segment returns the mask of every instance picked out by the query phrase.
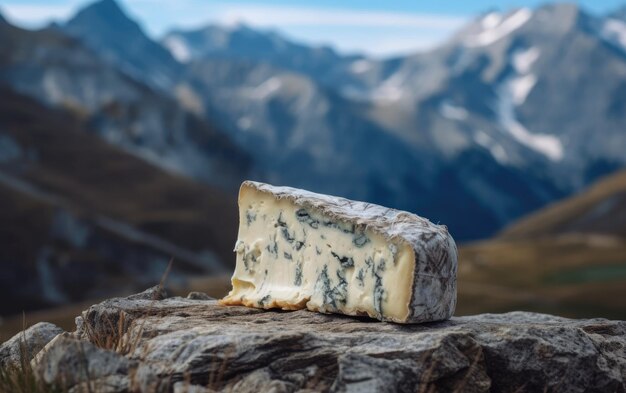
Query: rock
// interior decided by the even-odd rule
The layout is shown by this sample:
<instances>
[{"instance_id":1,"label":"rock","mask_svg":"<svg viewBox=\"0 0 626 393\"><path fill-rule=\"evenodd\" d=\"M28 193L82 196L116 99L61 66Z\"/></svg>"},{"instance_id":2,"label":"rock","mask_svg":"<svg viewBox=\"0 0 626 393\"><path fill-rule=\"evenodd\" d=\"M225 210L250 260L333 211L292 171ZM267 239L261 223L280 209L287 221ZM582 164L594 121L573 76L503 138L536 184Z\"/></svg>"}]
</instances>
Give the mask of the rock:
<instances>
[{"instance_id":1,"label":"rock","mask_svg":"<svg viewBox=\"0 0 626 393\"><path fill-rule=\"evenodd\" d=\"M601 319L575 320L541 314L521 312L455 317L448 321L418 325L401 325L339 315L324 315L303 310L288 312L221 306L216 302L175 297L161 300L137 296L107 300L84 311L82 320L85 340L111 333L111 320L119 322L122 338L134 343L124 355L109 355L125 366L117 368L106 362L107 373L122 374L128 370L129 361L138 364L132 373L132 384L143 391L172 392L201 392L224 391L249 392L267 391L280 392L309 391L364 392L460 391L477 392L551 391L560 392L624 392L626 388L626 322ZM99 351L91 349L89 355L102 356Z\"/></svg>"},{"instance_id":2,"label":"rock","mask_svg":"<svg viewBox=\"0 0 626 393\"><path fill-rule=\"evenodd\" d=\"M203 292L190 292L187 297L188 299L199 300L216 300L215 298L211 297L205 293Z\"/></svg>"},{"instance_id":3,"label":"rock","mask_svg":"<svg viewBox=\"0 0 626 393\"><path fill-rule=\"evenodd\" d=\"M68 390L68 393L113 393L126 392L130 391L131 384L128 376L124 375L111 375L105 377L92 379L79 383Z\"/></svg>"},{"instance_id":4,"label":"rock","mask_svg":"<svg viewBox=\"0 0 626 393\"><path fill-rule=\"evenodd\" d=\"M197 385L193 385L188 382L176 382L173 386L173 393L212 393L216 391L202 386Z\"/></svg>"},{"instance_id":5,"label":"rock","mask_svg":"<svg viewBox=\"0 0 626 393\"><path fill-rule=\"evenodd\" d=\"M128 389L128 375L134 362L119 354L112 351L102 349L87 341L77 339L68 332L57 336L44 347L34 358L31 363L35 375L41 378L45 383L52 384L66 388L74 387L75 391L89 390L87 384L99 383L97 391L123 391ZM84 390L79 384L85 384Z\"/></svg>"},{"instance_id":6,"label":"rock","mask_svg":"<svg viewBox=\"0 0 626 393\"><path fill-rule=\"evenodd\" d=\"M129 296L127 299L132 300L162 300L168 297L167 291L160 285L156 285L140 293Z\"/></svg>"},{"instance_id":7,"label":"rock","mask_svg":"<svg viewBox=\"0 0 626 393\"><path fill-rule=\"evenodd\" d=\"M17 334L0 346L0 368L17 367L21 366L25 362L30 362L33 357L47 344L55 337L64 331L62 329L53 324L45 322L40 322Z\"/></svg>"}]
</instances>

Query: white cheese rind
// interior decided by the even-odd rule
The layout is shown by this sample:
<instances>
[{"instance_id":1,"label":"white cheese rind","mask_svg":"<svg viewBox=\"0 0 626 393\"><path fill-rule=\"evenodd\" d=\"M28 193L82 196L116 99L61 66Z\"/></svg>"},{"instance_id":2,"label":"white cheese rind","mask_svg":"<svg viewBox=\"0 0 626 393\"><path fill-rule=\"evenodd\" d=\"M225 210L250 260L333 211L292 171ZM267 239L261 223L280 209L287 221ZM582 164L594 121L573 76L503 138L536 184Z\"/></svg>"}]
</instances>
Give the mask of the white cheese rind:
<instances>
[{"instance_id":1,"label":"white cheese rind","mask_svg":"<svg viewBox=\"0 0 626 393\"><path fill-rule=\"evenodd\" d=\"M298 309L305 308L315 311L341 313L351 315L368 315L374 318L401 323L415 323L447 319L453 314L456 302L457 247L445 227L433 224L429 221L414 214L374 205L287 187L277 187L261 183L247 181L242 184L239 197L240 219L239 235L235 250L238 259L232 280L233 289L221 302L226 305L242 305L264 308Z\"/></svg>"}]
</instances>

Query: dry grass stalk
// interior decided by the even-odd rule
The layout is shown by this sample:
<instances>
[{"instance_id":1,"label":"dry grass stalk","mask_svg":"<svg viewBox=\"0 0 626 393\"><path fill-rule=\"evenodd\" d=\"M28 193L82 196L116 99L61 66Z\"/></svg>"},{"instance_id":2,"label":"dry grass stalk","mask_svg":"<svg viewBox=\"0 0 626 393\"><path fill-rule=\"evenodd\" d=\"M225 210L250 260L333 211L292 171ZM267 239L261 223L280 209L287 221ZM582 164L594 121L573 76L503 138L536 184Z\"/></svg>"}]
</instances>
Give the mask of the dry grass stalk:
<instances>
[{"instance_id":1,"label":"dry grass stalk","mask_svg":"<svg viewBox=\"0 0 626 393\"><path fill-rule=\"evenodd\" d=\"M44 382L37 378L30 362L31 356L26 340L26 322L25 315L23 312L23 327L21 332L22 338L19 345L20 355L19 365L0 368L0 393L63 393L64 391L60 387L47 385Z\"/></svg>"}]
</instances>

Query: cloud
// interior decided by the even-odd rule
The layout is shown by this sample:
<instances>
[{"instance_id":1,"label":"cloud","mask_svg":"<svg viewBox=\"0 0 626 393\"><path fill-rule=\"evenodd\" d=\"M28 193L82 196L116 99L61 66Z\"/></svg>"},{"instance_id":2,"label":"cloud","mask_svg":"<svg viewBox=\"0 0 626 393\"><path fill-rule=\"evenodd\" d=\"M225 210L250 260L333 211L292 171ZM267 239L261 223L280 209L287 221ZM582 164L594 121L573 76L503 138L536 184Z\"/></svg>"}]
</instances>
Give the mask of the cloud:
<instances>
[{"instance_id":1,"label":"cloud","mask_svg":"<svg viewBox=\"0 0 626 393\"><path fill-rule=\"evenodd\" d=\"M410 13L401 13L380 11L306 7L242 4L231 3L226 5L222 4L217 9L216 19L224 23L244 22L260 26L351 26L374 27L407 27L425 29L448 30L458 29L465 22L467 18L452 16Z\"/></svg>"},{"instance_id":2,"label":"cloud","mask_svg":"<svg viewBox=\"0 0 626 393\"><path fill-rule=\"evenodd\" d=\"M263 29L274 29L300 41L311 44L328 44L344 52L361 52L382 56L404 53L431 47L444 40L467 21L465 17L419 13L404 13L379 10L359 10L344 8L319 7L310 5L280 5L244 2L222 2L202 0L121 0L123 8L129 11L131 16L142 24L153 37L158 38L173 27L185 29L196 28L212 23L230 25L240 23ZM64 20L71 16L75 10L93 0L58 0L53 4L43 0L8 0L9 4L2 4L1 11L12 22L29 28L40 27L53 20Z\"/></svg>"},{"instance_id":3,"label":"cloud","mask_svg":"<svg viewBox=\"0 0 626 393\"><path fill-rule=\"evenodd\" d=\"M196 28L212 23L227 25L242 23L258 28L277 30L299 41L311 44L328 44L344 52L360 52L378 56L386 56L426 49L440 43L467 22L466 17L420 13L404 13L379 10L360 10L311 6L256 4L241 2L211 2L203 0L191 0L161 1L159 7L154 6L154 0L126 0L129 7L137 15L151 16L152 22L159 20L158 24L146 25L157 37L170 28L173 21L180 28ZM167 19L161 17L157 13L169 15Z\"/></svg>"},{"instance_id":4,"label":"cloud","mask_svg":"<svg viewBox=\"0 0 626 393\"><path fill-rule=\"evenodd\" d=\"M431 49L441 42L445 37L435 37L396 36L390 37L383 34L380 38L374 39L365 46L356 44L351 47L344 48L349 52L362 52L375 57L387 57L403 55L409 53Z\"/></svg>"},{"instance_id":5,"label":"cloud","mask_svg":"<svg viewBox=\"0 0 626 393\"><path fill-rule=\"evenodd\" d=\"M2 4L1 11L11 22L30 27L41 26L53 20L65 19L73 13L78 3L71 1L60 4L24 4L14 3Z\"/></svg>"},{"instance_id":6,"label":"cloud","mask_svg":"<svg viewBox=\"0 0 626 393\"><path fill-rule=\"evenodd\" d=\"M431 48L440 43L468 21L465 17L416 13L403 13L383 11L325 8L317 7L262 5L242 3L221 3L212 10L210 14L215 22L223 24L243 23L255 27L276 29L300 41L316 44L328 44L345 53L364 53L379 57L384 57L414 52Z\"/></svg>"}]
</instances>

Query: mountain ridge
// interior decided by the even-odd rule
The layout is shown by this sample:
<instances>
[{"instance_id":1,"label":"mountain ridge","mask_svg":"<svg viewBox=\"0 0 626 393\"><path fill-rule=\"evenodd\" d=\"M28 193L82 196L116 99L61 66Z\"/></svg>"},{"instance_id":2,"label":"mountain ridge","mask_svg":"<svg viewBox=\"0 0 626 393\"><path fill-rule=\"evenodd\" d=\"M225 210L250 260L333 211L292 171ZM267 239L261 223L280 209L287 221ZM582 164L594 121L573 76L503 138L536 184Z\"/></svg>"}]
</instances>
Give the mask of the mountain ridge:
<instances>
[{"instance_id":1,"label":"mountain ridge","mask_svg":"<svg viewBox=\"0 0 626 393\"><path fill-rule=\"evenodd\" d=\"M555 100L554 91L576 88L576 84L554 73L552 69L566 69L571 61L555 66L560 60L555 56L547 64L544 58L572 35L581 43L572 52L578 58L588 57L577 52L594 49L597 56L607 60L607 68L618 69L617 73L608 70L609 79L620 78L624 65L622 57L602 49L603 38L587 31L593 17L573 4L555 4L533 9L523 8L504 13L491 13L478 18L444 45L428 52L390 60L360 59L341 71L361 75L362 83L335 86L334 91L351 101L361 94L365 99L363 112L368 120L412 145L413 149L429 149L442 155L441 160L451 162L464 150L483 149L493 155L493 166L515 166L535 181L545 176L556 183L557 190L543 190L544 202L575 191L597 177L625 164L620 144L600 142L595 146L586 142L589 125L597 121L599 113L589 113L588 120L573 119L568 122L570 129L563 138L555 130L567 130L558 126L565 113L557 117L544 114L543 108L551 102L558 103L562 112L567 112L567 103ZM590 92L594 92L596 101L604 101L612 82L598 84L593 77L593 70L585 69ZM612 139L619 138L619 125L625 120L620 116L606 125L607 133L612 132ZM270 86L282 72L279 66L278 71L259 82L257 86ZM272 119L253 119L252 124L272 126ZM575 144L562 141L577 132ZM315 82L328 86L324 79L312 77ZM585 113L585 101L581 101L578 112ZM211 61L204 57L196 63ZM555 82L559 85L553 88L548 85ZM549 20L560 21L550 25ZM506 221L514 217L506 215Z\"/></svg>"},{"instance_id":2,"label":"mountain ridge","mask_svg":"<svg viewBox=\"0 0 626 393\"><path fill-rule=\"evenodd\" d=\"M561 202L549 205L509 225L499 234L499 238L510 240L522 238L572 234L605 235L619 237L626 237L626 171L621 171L601 179L583 192Z\"/></svg>"},{"instance_id":3,"label":"mountain ridge","mask_svg":"<svg viewBox=\"0 0 626 393\"><path fill-rule=\"evenodd\" d=\"M557 312L562 315L615 318L624 319L626 314L622 300L626 293L626 172L622 170L598 180L580 193L549 205L513 222L492 239L464 244L459 249L459 300L458 309L464 314L487 310L494 312L518 309L545 312Z\"/></svg>"},{"instance_id":4,"label":"mountain ridge","mask_svg":"<svg viewBox=\"0 0 626 393\"><path fill-rule=\"evenodd\" d=\"M222 29L215 27L169 33L162 41L185 38L197 46L182 65L169 53L164 64L138 52L139 59L126 58L128 42L112 42L105 32L113 27L105 21L85 23L93 18L103 18L92 10L100 6L122 18L123 11L109 0L85 7L63 27L79 26L85 43L115 68L125 72L124 61L147 61L146 74L169 72L171 62L178 71L166 95L197 117L210 118L250 159L254 179L332 193L416 212L448 225L460 240L488 237L513 219L578 190L596 178L626 165L626 142L619 131L625 122L620 82L626 74L626 59L619 50L614 26L609 34L604 20L569 3L485 14L475 19L444 44L428 52L382 60L343 56L335 52L293 43L273 32L265 33L243 26ZM173 158L183 173L196 177L216 149L194 158L183 149ZM141 145L141 154L157 163L173 146L160 142ZM159 47L131 19L124 22L142 48ZM165 131L145 133L159 140L169 135ZM187 137L184 148L195 149L198 141ZM596 128L601 128L605 138L589 139ZM467 201L472 201L465 215L461 214Z\"/></svg>"},{"instance_id":5,"label":"mountain ridge","mask_svg":"<svg viewBox=\"0 0 626 393\"><path fill-rule=\"evenodd\" d=\"M117 64L124 71L133 77L146 82L150 85L165 90L172 87L176 80L176 76L181 70L180 64L172 57L170 53L147 36L137 22L131 19L115 0L99 0L82 8L71 18L59 27L66 33L79 39L95 51L103 53L105 59Z\"/></svg>"}]
</instances>

